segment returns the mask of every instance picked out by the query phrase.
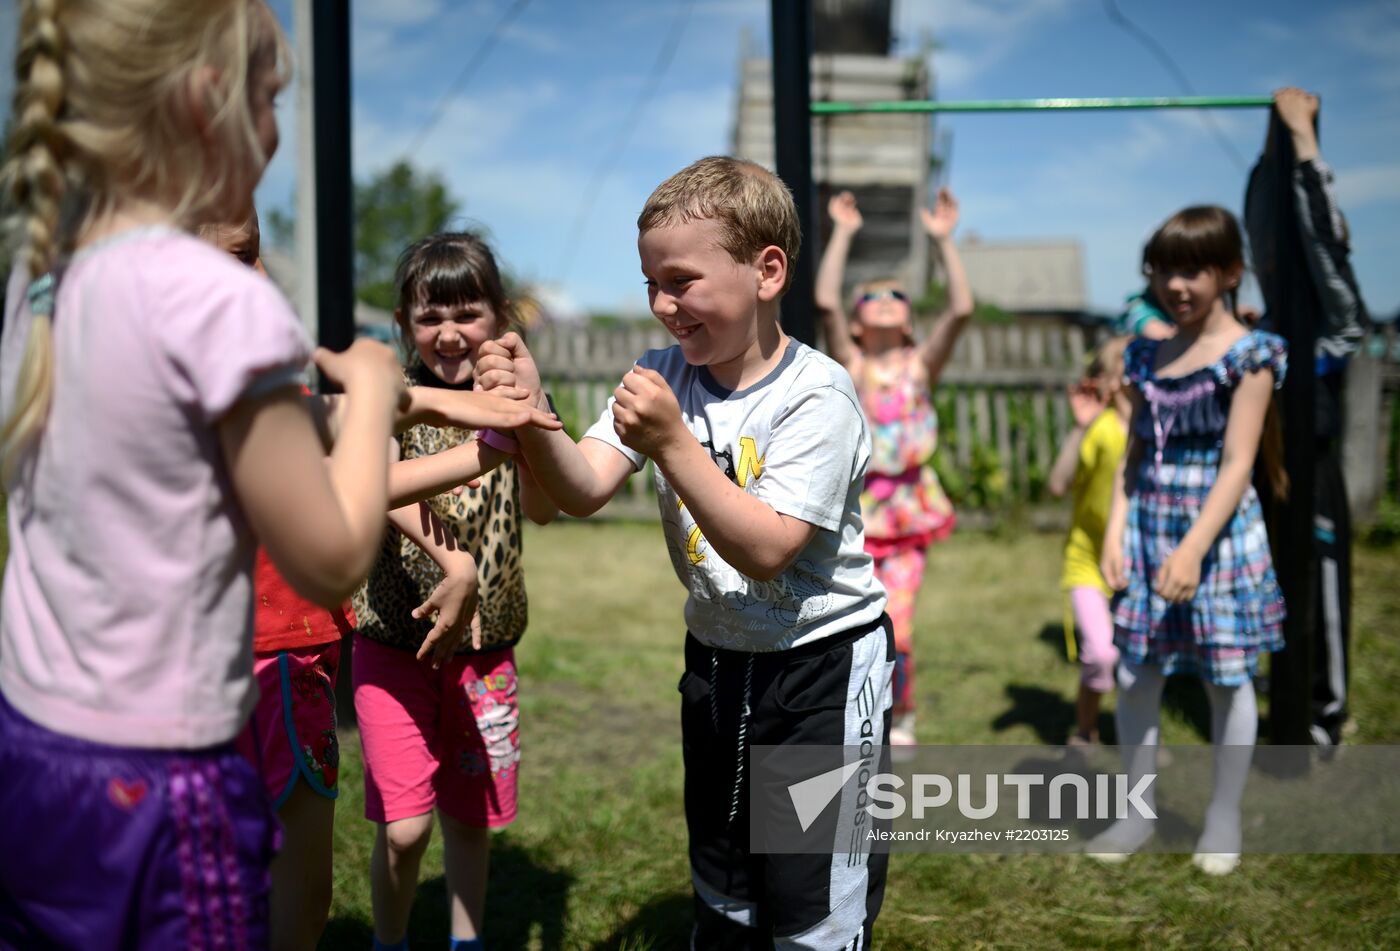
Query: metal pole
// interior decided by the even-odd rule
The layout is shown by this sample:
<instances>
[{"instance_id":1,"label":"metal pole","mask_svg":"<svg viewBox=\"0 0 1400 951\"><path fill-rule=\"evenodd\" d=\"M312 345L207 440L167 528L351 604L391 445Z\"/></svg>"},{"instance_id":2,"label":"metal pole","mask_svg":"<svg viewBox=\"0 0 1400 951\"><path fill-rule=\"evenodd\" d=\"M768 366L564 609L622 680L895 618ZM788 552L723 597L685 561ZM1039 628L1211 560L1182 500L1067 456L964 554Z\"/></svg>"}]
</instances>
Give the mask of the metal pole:
<instances>
[{"instance_id":1,"label":"metal pole","mask_svg":"<svg viewBox=\"0 0 1400 951\"><path fill-rule=\"evenodd\" d=\"M353 235L354 231L351 137L350 0L313 0L312 65L315 140L314 157L316 251L315 278L318 290L318 333L320 344L336 351L348 347L354 339Z\"/></svg>"},{"instance_id":2,"label":"metal pole","mask_svg":"<svg viewBox=\"0 0 1400 951\"><path fill-rule=\"evenodd\" d=\"M810 84L810 61L813 26L810 0L771 0L772 68L776 171L792 192L796 204L803 245L794 266L791 285L782 303L782 321L784 330L799 341L815 347L814 273L820 252L816 210L816 193L812 173L812 150Z\"/></svg>"},{"instance_id":3,"label":"metal pole","mask_svg":"<svg viewBox=\"0 0 1400 951\"><path fill-rule=\"evenodd\" d=\"M810 105L812 114L982 112L1060 111L1079 110L1135 110L1181 108L1193 109L1214 108L1269 108L1273 101L1271 96L1238 96L1234 97L1194 96L1186 97L1056 98L952 101L911 100L858 102L815 102Z\"/></svg>"},{"instance_id":4,"label":"metal pole","mask_svg":"<svg viewBox=\"0 0 1400 951\"><path fill-rule=\"evenodd\" d=\"M297 295L294 303L309 337L318 337L318 291L316 279L317 241L315 166L315 102L314 87L315 65L312 37L314 29L313 0L296 0L293 13L293 26L296 48L297 76L296 184L295 207L294 256Z\"/></svg>"}]
</instances>

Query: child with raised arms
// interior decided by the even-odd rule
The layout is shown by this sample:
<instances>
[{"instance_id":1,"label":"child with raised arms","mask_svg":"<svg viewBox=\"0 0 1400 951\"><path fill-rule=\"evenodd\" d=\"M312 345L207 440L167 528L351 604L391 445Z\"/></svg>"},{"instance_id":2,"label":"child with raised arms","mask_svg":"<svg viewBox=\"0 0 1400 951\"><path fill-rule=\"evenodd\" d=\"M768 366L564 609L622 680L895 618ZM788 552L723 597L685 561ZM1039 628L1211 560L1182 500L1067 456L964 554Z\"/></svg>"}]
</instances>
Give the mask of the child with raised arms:
<instances>
[{"instance_id":1,"label":"child with raised arms","mask_svg":"<svg viewBox=\"0 0 1400 951\"><path fill-rule=\"evenodd\" d=\"M887 738L894 650L881 588L863 544L859 497L870 455L868 431L850 377L837 363L783 333L777 315L800 244L796 208L782 181L758 165L724 156L698 160L659 185L638 217L638 247L652 312L678 342L670 349L647 352L622 380L601 417L577 445L565 435L520 431L521 450L542 488L570 515L595 513L651 458L667 547L678 578L687 590L684 676L679 685L685 768L685 800L696 923L691 945L698 948L765 946L804 948L866 947L883 895L887 854L762 855L749 852L749 745L856 745L863 735L881 743ZM518 336L482 344L476 372L480 384L540 391L539 371Z\"/></svg>"},{"instance_id":2,"label":"child with raised arms","mask_svg":"<svg viewBox=\"0 0 1400 951\"><path fill-rule=\"evenodd\" d=\"M876 576L885 588L896 641L891 744L899 747L915 744L915 706L914 615L929 546L947 538L954 529L955 514L932 463L938 444L938 416L930 397L974 309L971 288L952 235L959 219L959 206L947 188L938 191L933 209L920 209L923 226L937 248L947 275L948 306L922 344L914 342L911 298L898 281L882 280L859 285L849 324L842 303L842 283L852 241L864 223L853 194L843 191L828 202L832 231L816 276L815 301L822 318L828 353L851 374L870 428L873 452L861 499L866 550L873 556Z\"/></svg>"},{"instance_id":3,"label":"child with raised arms","mask_svg":"<svg viewBox=\"0 0 1400 951\"><path fill-rule=\"evenodd\" d=\"M1133 410L1128 447L1116 477L1101 562L1104 579L1114 591L1115 644L1119 648L1117 727L1131 788L1155 767L1163 683L1172 673L1193 674L1204 684L1211 708L1211 737L1216 750L1214 784L1193 864L1208 874L1226 874L1237 866L1241 847L1241 803L1259 723L1253 686L1261 654L1281 649L1284 604L1273 568L1264 521L1252 480L1257 457L1277 495L1286 494L1287 480L1277 452L1276 433L1266 426L1273 389L1280 385L1286 368L1285 342L1278 336L1249 328L1235 313L1235 296L1243 270L1243 243L1237 221L1225 208L1198 205L1173 214L1149 239L1144 259L1155 294L1176 323L1177 333L1167 340L1137 339L1126 349L1125 364ZM1088 852L1106 861L1121 861L1142 846L1153 833L1153 820L1133 814L1116 822L1089 844ZM1143 798L1153 807L1151 786Z\"/></svg>"}]
</instances>

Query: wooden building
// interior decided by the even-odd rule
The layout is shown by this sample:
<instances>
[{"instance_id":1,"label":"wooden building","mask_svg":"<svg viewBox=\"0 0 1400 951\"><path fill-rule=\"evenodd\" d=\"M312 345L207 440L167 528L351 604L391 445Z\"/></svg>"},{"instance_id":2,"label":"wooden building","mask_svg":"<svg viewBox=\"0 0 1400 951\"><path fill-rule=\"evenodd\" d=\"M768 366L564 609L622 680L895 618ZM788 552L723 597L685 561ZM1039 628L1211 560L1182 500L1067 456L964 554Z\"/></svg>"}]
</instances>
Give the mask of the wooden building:
<instances>
[{"instance_id":1,"label":"wooden building","mask_svg":"<svg viewBox=\"0 0 1400 951\"><path fill-rule=\"evenodd\" d=\"M817 185L824 229L826 200L846 188L855 193L866 223L852 251L847 274L850 282L892 276L921 291L929 278L929 248L917 212L928 200L932 150L932 122L927 114L813 116L813 178ZM889 0L819 0L815 5L815 53L810 64L812 101L913 100L930 98L932 81L924 58L896 59L887 55L892 43ZM732 139L732 154L775 168L772 77L770 60L746 55L741 60L738 100Z\"/></svg>"}]
</instances>

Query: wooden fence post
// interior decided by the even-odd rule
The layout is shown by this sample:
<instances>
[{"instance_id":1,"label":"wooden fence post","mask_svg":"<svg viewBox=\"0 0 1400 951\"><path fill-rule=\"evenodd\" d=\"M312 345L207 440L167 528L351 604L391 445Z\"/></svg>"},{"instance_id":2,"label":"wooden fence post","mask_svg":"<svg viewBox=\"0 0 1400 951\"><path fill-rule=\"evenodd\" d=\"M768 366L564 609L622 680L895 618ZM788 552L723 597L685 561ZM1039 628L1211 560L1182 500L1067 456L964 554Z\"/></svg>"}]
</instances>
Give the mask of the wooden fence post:
<instances>
[{"instance_id":1,"label":"wooden fence post","mask_svg":"<svg viewBox=\"0 0 1400 951\"><path fill-rule=\"evenodd\" d=\"M1345 419L1342 453L1347 492L1352 519L1358 525L1367 524L1373 519L1385 489L1387 446L1389 431L1388 407L1383 399L1383 362L1365 352L1365 348L1351 360L1346 372L1344 401Z\"/></svg>"}]
</instances>

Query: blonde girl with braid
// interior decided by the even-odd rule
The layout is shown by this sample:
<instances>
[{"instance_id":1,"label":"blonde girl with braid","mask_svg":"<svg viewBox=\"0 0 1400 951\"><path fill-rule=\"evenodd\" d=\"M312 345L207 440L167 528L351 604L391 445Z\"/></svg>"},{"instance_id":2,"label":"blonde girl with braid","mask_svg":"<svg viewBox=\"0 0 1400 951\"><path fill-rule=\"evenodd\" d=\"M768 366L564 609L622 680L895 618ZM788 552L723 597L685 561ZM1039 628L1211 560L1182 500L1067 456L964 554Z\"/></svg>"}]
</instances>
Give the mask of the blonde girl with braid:
<instances>
[{"instance_id":1,"label":"blonde girl with braid","mask_svg":"<svg viewBox=\"0 0 1400 951\"><path fill-rule=\"evenodd\" d=\"M317 366L344 389L335 444L328 458L299 388L311 347L288 304L267 280L186 231L199 220L241 220L278 137L273 100L286 81L286 39L263 0L21 0L11 141L3 174L17 245L0 338L0 442L10 546L0 611L0 948L260 948L268 944L268 865L279 836L258 776L231 744L257 698L252 672L252 563L255 535L297 591L327 608L341 604L369 569L383 529L388 502L386 449L404 389L394 354L364 342L339 355L316 351Z\"/></svg>"}]
</instances>

